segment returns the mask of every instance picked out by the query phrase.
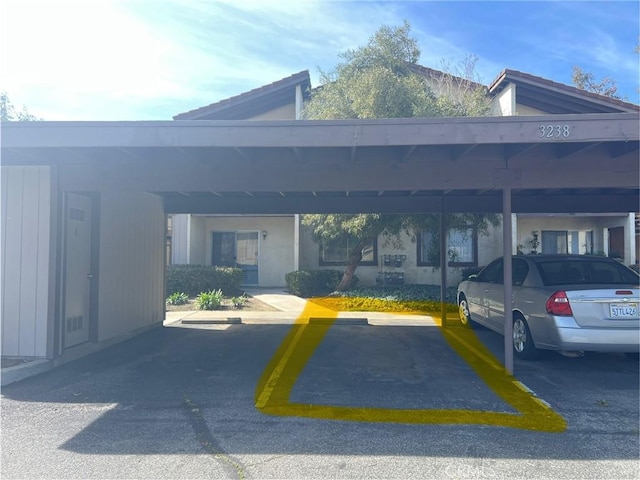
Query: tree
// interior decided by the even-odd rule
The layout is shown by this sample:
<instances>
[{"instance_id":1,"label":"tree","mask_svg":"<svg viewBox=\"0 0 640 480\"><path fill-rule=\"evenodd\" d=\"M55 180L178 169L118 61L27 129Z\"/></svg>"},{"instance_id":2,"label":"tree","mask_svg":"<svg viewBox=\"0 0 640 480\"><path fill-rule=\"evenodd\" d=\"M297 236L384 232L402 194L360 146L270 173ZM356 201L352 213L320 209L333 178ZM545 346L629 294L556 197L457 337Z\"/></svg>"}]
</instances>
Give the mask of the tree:
<instances>
[{"instance_id":1,"label":"tree","mask_svg":"<svg viewBox=\"0 0 640 480\"><path fill-rule=\"evenodd\" d=\"M572 77L572 83L578 88L590 92L610 97L616 99L621 99L621 97L616 94L618 89L615 81L609 77L605 77L598 81L594 77L593 73L585 72L578 66L573 66Z\"/></svg>"},{"instance_id":2,"label":"tree","mask_svg":"<svg viewBox=\"0 0 640 480\"><path fill-rule=\"evenodd\" d=\"M312 235L315 241L320 243L334 241L342 238L346 235L355 241L347 253L347 265L337 290L346 290L351 286L355 271L363 256L363 250L369 243L383 233L389 238L398 237L399 233L405 228L406 218L399 215L387 214L308 214L302 216L302 224L312 227Z\"/></svg>"},{"instance_id":3,"label":"tree","mask_svg":"<svg viewBox=\"0 0 640 480\"><path fill-rule=\"evenodd\" d=\"M40 119L28 112L27 108L23 106L21 111L18 111L9 98L7 92L0 92L0 121L35 121Z\"/></svg>"},{"instance_id":4,"label":"tree","mask_svg":"<svg viewBox=\"0 0 640 480\"><path fill-rule=\"evenodd\" d=\"M469 57L460 64L461 76L429 69L416 65L421 53L417 42L410 34L410 24L405 21L401 27L383 26L371 37L366 45L340 54L341 62L330 72L320 71L322 86L313 92L304 112L306 119L354 119L485 115L489 111L490 101L483 86L475 81L475 57ZM415 238L415 233L427 228L438 233L440 222L437 215L341 214L312 214L303 216L302 223L310 228L316 242L329 242L347 235L353 240L347 255L347 264L338 291L349 288L358 265L362 259L362 249L380 235L386 236L389 241L400 242L400 234L404 232ZM480 231L486 231L489 225L499 223L498 216L476 215L451 215L446 219L450 228L466 230L470 223Z\"/></svg>"}]
</instances>

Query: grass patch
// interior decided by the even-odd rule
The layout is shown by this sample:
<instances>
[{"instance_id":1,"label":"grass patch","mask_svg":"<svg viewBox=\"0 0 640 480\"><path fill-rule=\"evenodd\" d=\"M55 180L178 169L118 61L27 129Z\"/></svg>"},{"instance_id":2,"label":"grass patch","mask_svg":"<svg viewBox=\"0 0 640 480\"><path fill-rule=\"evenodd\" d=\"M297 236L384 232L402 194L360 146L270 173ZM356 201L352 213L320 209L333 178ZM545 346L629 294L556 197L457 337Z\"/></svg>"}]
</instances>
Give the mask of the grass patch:
<instances>
[{"instance_id":1,"label":"grass patch","mask_svg":"<svg viewBox=\"0 0 640 480\"><path fill-rule=\"evenodd\" d=\"M331 296L318 298L312 301L336 311L362 311L385 312L400 312L421 314L426 313L437 313L441 312L440 293L440 287L436 285L400 285L392 286L358 287L345 292L335 292ZM446 295L447 312L457 312L456 287L448 287Z\"/></svg>"}]
</instances>

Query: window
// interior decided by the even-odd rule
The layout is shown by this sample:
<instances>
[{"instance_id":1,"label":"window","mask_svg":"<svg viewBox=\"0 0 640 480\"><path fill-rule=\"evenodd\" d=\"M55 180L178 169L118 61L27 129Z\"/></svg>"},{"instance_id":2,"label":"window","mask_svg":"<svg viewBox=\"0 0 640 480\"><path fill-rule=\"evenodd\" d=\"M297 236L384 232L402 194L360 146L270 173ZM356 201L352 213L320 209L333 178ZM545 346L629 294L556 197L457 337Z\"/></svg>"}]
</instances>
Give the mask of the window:
<instances>
[{"instance_id":1,"label":"window","mask_svg":"<svg viewBox=\"0 0 640 480\"><path fill-rule=\"evenodd\" d=\"M504 263L502 258L495 260L480 272L476 278L477 282L500 284L504 284ZM522 286L529 271L528 263L520 259L513 258L512 263L512 285L517 286Z\"/></svg>"},{"instance_id":2,"label":"window","mask_svg":"<svg viewBox=\"0 0 640 480\"><path fill-rule=\"evenodd\" d=\"M476 231L473 227L469 227L465 230L450 230L448 237L448 266L477 266L477 235ZM439 238L437 232L422 231L418 236L418 266L431 266L439 264Z\"/></svg>"},{"instance_id":3,"label":"window","mask_svg":"<svg viewBox=\"0 0 640 480\"><path fill-rule=\"evenodd\" d=\"M569 284L583 284L638 285L638 276L623 265L615 261L602 261L596 258L583 257L584 261L569 260L539 262L538 265L543 282L545 286Z\"/></svg>"},{"instance_id":4,"label":"window","mask_svg":"<svg viewBox=\"0 0 640 480\"><path fill-rule=\"evenodd\" d=\"M490 283L503 284L503 272L504 268L502 259L498 259L490 264L478 275L477 280L479 282Z\"/></svg>"},{"instance_id":5,"label":"window","mask_svg":"<svg viewBox=\"0 0 640 480\"><path fill-rule=\"evenodd\" d=\"M542 253L553 254L593 254L593 233L590 229L589 231L542 231Z\"/></svg>"},{"instance_id":6,"label":"window","mask_svg":"<svg viewBox=\"0 0 640 480\"><path fill-rule=\"evenodd\" d=\"M512 275L513 285L518 286L522 286L527 275L529 271L528 263L520 259L514 258L512 260Z\"/></svg>"},{"instance_id":7,"label":"window","mask_svg":"<svg viewBox=\"0 0 640 480\"><path fill-rule=\"evenodd\" d=\"M346 265L348 261L348 254L350 250L357 242L356 238L346 235L337 239L330 241L325 241L320 244L320 265ZM377 240L372 240L362 249L362 259L358 265L373 266L377 265Z\"/></svg>"}]
</instances>

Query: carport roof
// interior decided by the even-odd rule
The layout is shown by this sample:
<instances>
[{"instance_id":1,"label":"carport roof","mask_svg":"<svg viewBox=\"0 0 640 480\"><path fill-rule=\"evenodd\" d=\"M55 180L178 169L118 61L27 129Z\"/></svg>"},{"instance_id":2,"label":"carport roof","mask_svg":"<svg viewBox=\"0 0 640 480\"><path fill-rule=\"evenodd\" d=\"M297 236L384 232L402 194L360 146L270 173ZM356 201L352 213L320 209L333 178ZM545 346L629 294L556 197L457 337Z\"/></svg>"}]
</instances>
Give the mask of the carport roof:
<instances>
[{"instance_id":1,"label":"carport roof","mask_svg":"<svg viewBox=\"0 0 640 480\"><path fill-rule=\"evenodd\" d=\"M522 117L443 118L316 121L72 122L2 123L2 165L55 165L60 189L70 191L146 191L163 196L168 213L220 213L401 212L452 211L501 211L501 191L508 187L513 194L513 212L627 212L639 210L639 117L636 112Z\"/></svg>"}]
</instances>

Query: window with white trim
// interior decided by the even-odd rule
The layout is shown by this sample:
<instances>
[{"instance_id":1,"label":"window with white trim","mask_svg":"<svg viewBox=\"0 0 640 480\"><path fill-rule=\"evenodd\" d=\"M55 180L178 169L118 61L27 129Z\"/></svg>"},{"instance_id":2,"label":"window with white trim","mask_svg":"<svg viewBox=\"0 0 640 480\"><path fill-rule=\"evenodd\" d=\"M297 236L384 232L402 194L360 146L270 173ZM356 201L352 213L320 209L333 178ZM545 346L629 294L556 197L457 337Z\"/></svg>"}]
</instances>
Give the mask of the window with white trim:
<instances>
[{"instance_id":1,"label":"window with white trim","mask_svg":"<svg viewBox=\"0 0 640 480\"><path fill-rule=\"evenodd\" d=\"M475 228L471 226L464 230L450 230L448 237L448 265L457 267L470 266L477 266L478 262L477 249L477 233ZM417 266L433 266L439 264L439 237L438 232L423 231L418 234L417 242L418 246L417 261Z\"/></svg>"},{"instance_id":2,"label":"window with white trim","mask_svg":"<svg viewBox=\"0 0 640 480\"><path fill-rule=\"evenodd\" d=\"M583 231L543 231L541 233L541 252L547 254L593 254L593 230Z\"/></svg>"},{"instance_id":3,"label":"window with white trim","mask_svg":"<svg viewBox=\"0 0 640 480\"><path fill-rule=\"evenodd\" d=\"M347 265L349 253L358 242L353 236L345 235L341 237L330 241L324 241L320 243L320 256L319 263L321 266L334 265ZM377 240L372 240L362 250L362 259L359 264L365 266L370 265L377 266Z\"/></svg>"}]
</instances>

